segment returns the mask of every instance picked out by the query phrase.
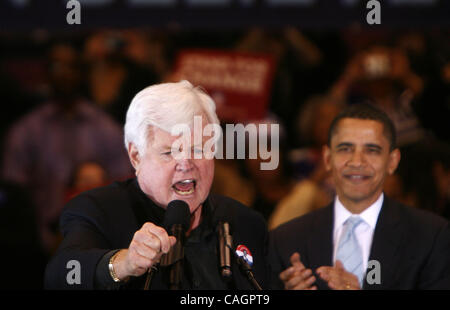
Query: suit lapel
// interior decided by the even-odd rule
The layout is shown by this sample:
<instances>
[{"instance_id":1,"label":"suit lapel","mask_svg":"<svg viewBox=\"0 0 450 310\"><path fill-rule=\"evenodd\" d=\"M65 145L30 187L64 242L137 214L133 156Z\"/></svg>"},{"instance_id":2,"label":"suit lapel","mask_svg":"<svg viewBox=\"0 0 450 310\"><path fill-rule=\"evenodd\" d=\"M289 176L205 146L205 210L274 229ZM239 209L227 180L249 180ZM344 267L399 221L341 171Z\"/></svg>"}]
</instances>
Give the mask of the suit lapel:
<instances>
[{"instance_id":1,"label":"suit lapel","mask_svg":"<svg viewBox=\"0 0 450 310\"><path fill-rule=\"evenodd\" d=\"M313 229L308 240L307 247L307 261L311 263L307 267L311 268L314 273L318 267L325 266L332 266L332 254L333 244L332 235L334 223L333 204L331 204L318 212L314 219ZM327 285L316 273L316 275L318 289L328 289Z\"/></svg>"},{"instance_id":2,"label":"suit lapel","mask_svg":"<svg viewBox=\"0 0 450 310\"><path fill-rule=\"evenodd\" d=\"M382 208L379 215L374 233L369 260L376 260L380 263L381 271L381 284L375 284L369 285L365 280L364 289L380 289L387 288L385 283L392 283L391 277L395 274L395 268L399 267L395 265L395 258L403 237L403 232L399 210L393 201L389 199L385 196Z\"/></svg>"}]
</instances>

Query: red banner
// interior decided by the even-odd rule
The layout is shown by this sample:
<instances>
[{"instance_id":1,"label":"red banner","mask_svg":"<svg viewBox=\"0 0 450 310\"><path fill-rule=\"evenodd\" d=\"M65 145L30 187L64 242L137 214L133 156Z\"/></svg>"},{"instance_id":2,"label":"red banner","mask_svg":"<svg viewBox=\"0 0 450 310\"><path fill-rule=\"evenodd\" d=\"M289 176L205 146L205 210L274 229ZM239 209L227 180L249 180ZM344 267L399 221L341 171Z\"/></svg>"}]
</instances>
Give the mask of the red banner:
<instances>
[{"instance_id":1,"label":"red banner","mask_svg":"<svg viewBox=\"0 0 450 310\"><path fill-rule=\"evenodd\" d=\"M179 53L176 61L173 79L177 81L184 79L188 80L195 86L202 86L215 101L219 118L225 122L243 122L265 118L270 95L275 66L274 61L270 56L257 54L211 50L197 50L184 50Z\"/></svg>"}]
</instances>

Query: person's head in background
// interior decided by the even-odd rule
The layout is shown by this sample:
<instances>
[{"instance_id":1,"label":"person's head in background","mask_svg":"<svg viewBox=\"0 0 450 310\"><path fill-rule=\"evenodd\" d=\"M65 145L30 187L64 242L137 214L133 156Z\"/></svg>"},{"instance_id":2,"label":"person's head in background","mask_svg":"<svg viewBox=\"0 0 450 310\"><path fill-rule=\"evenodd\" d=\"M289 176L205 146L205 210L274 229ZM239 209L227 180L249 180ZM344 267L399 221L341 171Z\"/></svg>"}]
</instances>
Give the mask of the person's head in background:
<instances>
[{"instance_id":1,"label":"person's head in background","mask_svg":"<svg viewBox=\"0 0 450 310\"><path fill-rule=\"evenodd\" d=\"M303 143L314 148L320 148L328 142L328 130L333 120L344 107L344 104L333 99L325 95L315 95L308 99L307 101L300 111L297 122L298 126L297 126L299 134Z\"/></svg>"},{"instance_id":2,"label":"person's head in background","mask_svg":"<svg viewBox=\"0 0 450 310\"><path fill-rule=\"evenodd\" d=\"M48 74L51 90L51 95L60 106L64 109L69 109L73 104L75 100L79 98L82 90L82 78L83 68L79 53L74 46L68 43L59 42L52 45L48 53Z\"/></svg>"},{"instance_id":3,"label":"person's head in background","mask_svg":"<svg viewBox=\"0 0 450 310\"><path fill-rule=\"evenodd\" d=\"M386 194L410 206L428 210L440 215L448 216L448 204L450 201L450 145L439 141L431 140L403 148L402 149L403 158L395 174L389 177L385 183L384 190Z\"/></svg>"},{"instance_id":4,"label":"person's head in background","mask_svg":"<svg viewBox=\"0 0 450 310\"><path fill-rule=\"evenodd\" d=\"M87 161L79 165L75 170L73 182L73 187L81 192L90 189L98 187L105 185L108 180L108 176L106 171L99 163L92 161Z\"/></svg>"},{"instance_id":5,"label":"person's head in background","mask_svg":"<svg viewBox=\"0 0 450 310\"><path fill-rule=\"evenodd\" d=\"M244 173L254 187L256 192L252 207L263 215L267 220L278 202L290 192L294 184L291 167L287 157L288 155L285 132L283 125L276 119L265 119L256 124L258 129L248 136L246 150L247 154L242 162ZM257 141L257 148L256 158L254 159L249 156L249 151L250 147L248 143L249 140ZM266 133L262 128L258 126L262 124L268 124L268 129ZM266 147L260 148L264 141L267 141ZM274 130L275 126L279 126L279 130Z\"/></svg>"},{"instance_id":6,"label":"person's head in background","mask_svg":"<svg viewBox=\"0 0 450 310\"><path fill-rule=\"evenodd\" d=\"M104 167L99 163L95 161L84 161L76 165L71 174L67 187L65 195L65 200L66 202L82 192L99 187L106 185L109 180L109 177Z\"/></svg>"},{"instance_id":7,"label":"person's head in background","mask_svg":"<svg viewBox=\"0 0 450 310\"><path fill-rule=\"evenodd\" d=\"M196 141L194 135L194 118L202 119L202 134L207 125L216 125L220 128L219 121L215 112L215 103L207 94L187 81L182 81L177 83L166 83L154 85L146 88L137 94L133 99L127 113L125 128L125 143L131 163L135 170L138 182L141 189L152 201L162 208L166 208L169 202L173 200L183 200L189 205L194 223L192 229L198 223L201 213L201 206L208 196L212 183L214 172L214 159L203 153L205 143L212 138L205 135L202 141ZM186 134L172 135L172 130L181 125L190 130ZM176 147L174 146L181 138L184 143ZM195 153L201 154L201 158L195 158Z\"/></svg>"},{"instance_id":8,"label":"person's head in background","mask_svg":"<svg viewBox=\"0 0 450 310\"><path fill-rule=\"evenodd\" d=\"M419 95L423 89L423 80L412 71L409 60L405 52L399 48L376 44L370 46L354 56L349 65L347 70L348 80L351 80L350 91L350 95L348 99L351 103L367 100L374 102L385 110L394 109L398 108L396 105L401 95L409 100L415 96ZM408 91L405 97L406 90Z\"/></svg>"},{"instance_id":9,"label":"person's head in background","mask_svg":"<svg viewBox=\"0 0 450 310\"><path fill-rule=\"evenodd\" d=\"M326 169L332 173L338 198L352 213L360 213L375 202L383 192L383 187L386 177L394 173L400 160L400 152L396 145L396 138L394 125L384 112L372 106L363 104L357 104L346 108L338 114L331 124L328 137L328 143L324 148L324 160Z\"/></svg>"},{"instance_id":10,"label":"person's head in background","mask_svg":"<svg viewBox=\"0 0 450 310\"><path fill-rule=\"evenodd\" d=\"M96 31L89 36L84 43L83 50L83 57L86 62L92 64L99 64L103 65L106 63L111 64L116 63L120 63L125 60L125 50L127 47L127 41L123 32L119 31Z\"/></svg>"},{"instance_id":11,"label":"person's head in background","mask_svg":"<svg viewBox=\"0 0 450 310\"><path fill-rule=\"evenodd\" d=\"M398 78L394 74L395 66L399 66L401 61L406 62L406 56L400 51L396 50L392 50L384 46L374 46L365 51L362 57L361 64L363 73L359 85L365 94L374 99L382 99L388 96L391 96L401 89L400 88Z\"/></svg>"},{"instance_id":12,"label":"person's head in background","mask_svg":"<svg viewBox=\"0 0 450 310\"><path fill-rule=\"evenodd\" d=\"M286 135L284 127L276 117L269 117L264 119L248 122L244 127L249 129L245 133L245 141L240 141L238 136L234 142L234 157L238 159L243 156L238 154L238 150L245 146L245 151L244 170L248 177L250 177L257 186L262 183L278 182L282 178L289 176L289 170L286 164L287 147L286 142Z\"/></svg>"}]
</instances>

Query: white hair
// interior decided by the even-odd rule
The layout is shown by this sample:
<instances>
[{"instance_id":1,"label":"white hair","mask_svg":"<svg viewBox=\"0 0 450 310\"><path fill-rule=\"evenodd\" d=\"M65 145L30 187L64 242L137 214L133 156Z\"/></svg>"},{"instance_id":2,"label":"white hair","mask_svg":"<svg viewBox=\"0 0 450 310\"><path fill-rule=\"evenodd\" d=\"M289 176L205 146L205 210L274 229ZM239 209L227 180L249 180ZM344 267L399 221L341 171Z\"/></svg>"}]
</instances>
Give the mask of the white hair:
<instances>
[{"instance_id":1,"label":"white hair","mask_svg":"<svg viewBox=\"0 0 450 310\"><path fill-rule=\"evenodd\" d=\"M124 133L125 146L127 150L131 142L137 147L139 153L143 154L147 147L147 142L151 126L155 126L165 131L170 133L173 126L181 124L192 124L195 115L205 114L209 123L219 125L219 121L215 111L216 107L214 102L211 97L204 92L201 88L193 86L190 82L185 80L175 83L163 83L150 86L137 93L131 102L127 112Z\"/></svg>"}]
</instances>

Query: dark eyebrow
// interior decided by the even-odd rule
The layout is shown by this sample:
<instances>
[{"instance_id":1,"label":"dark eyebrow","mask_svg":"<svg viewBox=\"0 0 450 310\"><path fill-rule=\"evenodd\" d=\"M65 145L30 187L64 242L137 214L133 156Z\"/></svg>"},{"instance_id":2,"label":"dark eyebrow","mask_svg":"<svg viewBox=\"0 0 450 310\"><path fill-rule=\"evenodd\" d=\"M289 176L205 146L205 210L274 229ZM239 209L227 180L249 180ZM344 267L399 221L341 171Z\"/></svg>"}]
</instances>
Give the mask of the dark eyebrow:
<instances>
[{"instance_id":1,"label":"dark eyebrow","mask_svg":"<svg viewBox=\"0 0 450 310\"><path fill-rule=\"evenodd\" d=\"M350 147L354 145L353 143L347 142L341 142L343 143L339 143L336 147L336 148L345 147Z\"/></svg>"},{"instance_id":2,"label":"dark eyebrow","mask_svg":"<svg viewBox=\"0 0 450 310\"><path fill-rule=\"evenodd\" d=\"M379 149L377 150L382 150L382 147L380 145L371 143L367 143L369 144L365 144L365 147Z\"/></svg>"}]
</instances>

